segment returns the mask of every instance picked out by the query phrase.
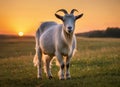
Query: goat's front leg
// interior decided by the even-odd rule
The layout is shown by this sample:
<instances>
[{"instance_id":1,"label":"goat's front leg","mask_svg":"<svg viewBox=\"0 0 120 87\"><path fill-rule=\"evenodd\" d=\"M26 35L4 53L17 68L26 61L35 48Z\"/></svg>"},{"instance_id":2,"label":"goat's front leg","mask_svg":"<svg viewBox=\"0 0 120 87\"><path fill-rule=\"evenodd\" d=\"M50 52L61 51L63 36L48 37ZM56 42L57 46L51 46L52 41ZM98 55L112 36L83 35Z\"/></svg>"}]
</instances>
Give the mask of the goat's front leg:
<instances>
[{"instance_id":1,"label":"goat's front leg","mask_svg":"<svg viewBox=\"0 0 120 87\"><path fill-rule=\"evenodd\" d=\"M60 71L59 69L58 75L60 80L64 80L64 65L63 58L61 54L57 52L56 54L60 67Z\"/></svg>"},{"instance_id":2,"label":"goat's front leg","mask_svg":"<svg viewBox=\"0 0 120 87\"><path fill-rule=\"evenodd\" d=\"M69 68L70 66L70 61L71 57L67 56L66 59L66 68L65 77L66 79L70 79L71 77Z\"/></svg>"}]
</instances>

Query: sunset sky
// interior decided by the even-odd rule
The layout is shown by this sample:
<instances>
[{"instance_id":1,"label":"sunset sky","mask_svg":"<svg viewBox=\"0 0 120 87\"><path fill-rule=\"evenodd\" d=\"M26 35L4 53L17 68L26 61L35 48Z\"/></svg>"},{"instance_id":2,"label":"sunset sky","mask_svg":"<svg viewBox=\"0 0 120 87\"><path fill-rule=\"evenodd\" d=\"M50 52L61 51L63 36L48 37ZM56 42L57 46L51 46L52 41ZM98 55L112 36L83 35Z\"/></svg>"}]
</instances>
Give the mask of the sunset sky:
<instances>
[{"instance_id":1,"label":"sunset sky","mask_svg":"<svg viewBox=\"0 0 120 87\"><path fill-rule=\"evenodd\" d=\"M34 35L35 32L39 26L41 22L48 21L55 21L59 23L63 23L61 21L54 16L54 14L57 10L62 8L66 9L70 12L72 8L78 9L79 12L76 12L75 15L77 15L81 13L84 13L84 16L76 22L76 28L75 32L83 32L92 30L105 29L108 27L120 27L120 0L0 0L0 34L13 34L15 35L19 33L17 32L22 32L26 35Z\"/></svg>"}]
</instances>

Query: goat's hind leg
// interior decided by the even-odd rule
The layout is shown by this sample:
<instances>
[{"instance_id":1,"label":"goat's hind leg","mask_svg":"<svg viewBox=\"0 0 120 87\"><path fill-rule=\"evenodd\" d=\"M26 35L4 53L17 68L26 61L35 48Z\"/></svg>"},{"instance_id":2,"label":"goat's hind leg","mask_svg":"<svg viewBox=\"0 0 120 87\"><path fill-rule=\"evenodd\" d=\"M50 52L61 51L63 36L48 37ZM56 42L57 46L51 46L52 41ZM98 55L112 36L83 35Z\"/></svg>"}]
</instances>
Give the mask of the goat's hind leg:
<instances>
[{"instance_id":1,"label":"goat's hind leg","mask_svg":"<svg viewBox=\"0 0 120 87\"><path fill-rule=\"evenodd\" d=\"M50 79L52 79L51 69L50 62L52 58L53 57L51 57L48 55L43 55L44 67L44 72L45 72L47 77Z\"/></svg>"},{"instance_id":2,"label":"goat's hind leg","mask_svg":"<svg viewBox=\"0 0 120 87\"><path fill-rule=\"evenodd\" d=\"M40 79L42 79L42 53L39 47L38 49L37 47L36 52L38 59L37 69L38 69L37 73L37 77Z\"/></svg>"}]
</instances>

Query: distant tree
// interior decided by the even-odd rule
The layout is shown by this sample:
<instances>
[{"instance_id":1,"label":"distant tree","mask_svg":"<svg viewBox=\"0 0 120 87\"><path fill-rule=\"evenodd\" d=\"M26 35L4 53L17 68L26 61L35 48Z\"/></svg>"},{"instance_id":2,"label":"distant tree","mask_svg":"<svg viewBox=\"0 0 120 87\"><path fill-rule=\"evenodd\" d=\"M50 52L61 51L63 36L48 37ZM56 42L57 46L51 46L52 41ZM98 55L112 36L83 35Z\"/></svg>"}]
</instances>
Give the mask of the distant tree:
<instances>
[{"instance_id":1,"label":"distant tree","mask_svg":"<svg viewBox=\"0 0 120 87\"><path fill-rule=\"evenodd\" d=\"M104 37L104 31L100 30L95 30L97 31L93 31L89 32L89 37Z\"/></svg>"},{"instance_id":2,"label":"distant tree","mask_svg":"<svg viewBox=\"0 0 120 87\"><path fill-rule=\"evenodd\" d=\"M105 32L105 33L107 37L120 37L120 28L115 27L117 28L110 28L108 27Z\"/></svg>"},{"instance_id":3,"label":"distant tree","mask_svg":"<svg viewBox=\"0 0 120 87\"><path fill-rule=\"evenodd\" d=\"M86 32L82 33L76 34L78 36L91 37L111 37L120 38L120 28L116 27L115 28L113 27L109 27L105 30L98 30Z\"/></svg>"}]
</instances>

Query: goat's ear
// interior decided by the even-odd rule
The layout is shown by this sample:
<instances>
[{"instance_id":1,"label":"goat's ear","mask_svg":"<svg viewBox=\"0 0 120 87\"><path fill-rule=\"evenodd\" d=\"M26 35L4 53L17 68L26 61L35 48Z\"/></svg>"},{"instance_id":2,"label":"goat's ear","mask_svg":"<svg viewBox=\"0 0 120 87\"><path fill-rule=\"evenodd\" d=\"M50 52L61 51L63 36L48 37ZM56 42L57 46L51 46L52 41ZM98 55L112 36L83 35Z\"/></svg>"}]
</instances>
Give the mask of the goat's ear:
<instances>
[{"instance_id":1,"label":"goat's ear","mask_svg":"<svg viewBox=\"0 0 120 87\"><path fill-rule=\"evenodd\" d=\"M61 16L55 13L55 15L57 18L62 20L63 22L63 16Z\"/></svg>"},{"instance_id":2,"label":"goat's ear","mask_svg":"<svg viewBox=\"0 0 120 87\"><path fill-rule=\"evenodd\" d=\"M82 14L75 16L75 20L76 20L82 17L83 16L83 12Z\"/></svg>"}]
</instances>

